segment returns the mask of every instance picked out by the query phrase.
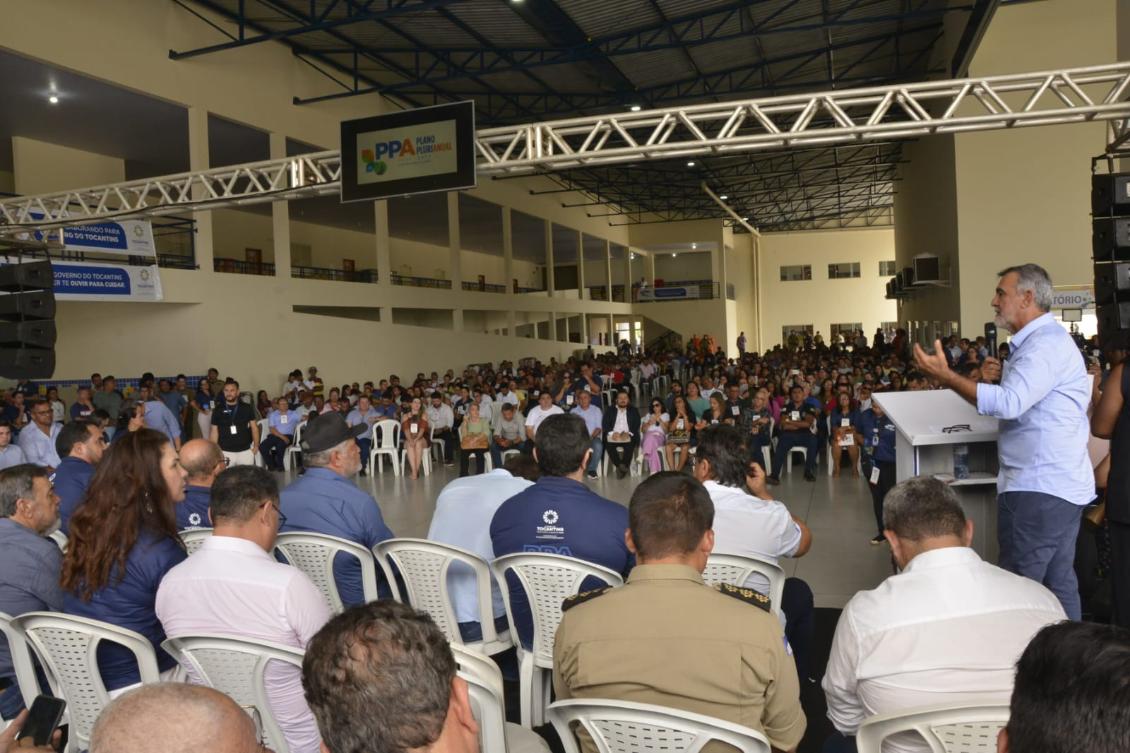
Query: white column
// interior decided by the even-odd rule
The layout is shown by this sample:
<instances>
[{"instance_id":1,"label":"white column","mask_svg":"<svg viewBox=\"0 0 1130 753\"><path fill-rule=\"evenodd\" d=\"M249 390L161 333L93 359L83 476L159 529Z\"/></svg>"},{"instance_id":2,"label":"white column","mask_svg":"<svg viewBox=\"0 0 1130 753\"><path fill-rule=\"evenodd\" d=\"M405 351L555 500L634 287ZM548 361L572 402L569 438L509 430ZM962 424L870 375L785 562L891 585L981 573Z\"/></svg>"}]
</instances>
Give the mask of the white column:
<instances>
[{"instance_id":1,"label":"white column","mask_svg":"<svg viewBox=\"0 0 1130 753\"><path fill-rule=\"evenodd\" d=\"M583 232L577 231L577 241L578 259L577 264L578 286L578 296L580 300L584 300L588 297L585 282L585 265L583 241Z\"/></svg>"},{"instance_id":2,"label":"white column","mask_svg":"<svg viewBox=\"0 0 1130 753\"><path fill-rule=\"evenodd\" d=\"M273 255L274 260L276 277L287 279L291 277L291 240L289 214L289 202L285 200L271 202L272 218ZM272 132L269 134L270 154L270 159L280 159L286 157L286 137L284 133Z\"/></svg>"},{"instance_id":3,"label":"white column","mask_svg":"<svg viewBox=\"0 0 1130 753\"><path fill-rule=\"evenodd\" d=\"M461 249L460 223L459 212L459 192L452 191L447 194L447 210L449 245L449 268L453 293L461 294L462 290ZM458 332L463 330L463 308L454 308L453 313L453 330Z\"/></svg>"},{"instance_id":4,"label":"white column","mask_svg":"<svg viewBox=\"0 0 1130 753\"><path fill-rule=\"evenodd\" d=\"M208 135L208 112L203 106L191 106L188 111L189 121L189 169L193 171L208 170L210 166ZM194 246L196 263L199 268L209 273L213 272L214 247L213 220L212 211L198 211L193 213L195 228ZM193 187L193 199L204 199L203 187Z\"/></svg>"},{"instance_id":5,"label":"white column","mask_svg":"<svg viewBox=\"0 0 1130 753\"><path fill-rule=\"evenodd\" d=\"M385 199L373 202L375 228L374 237L376 266L378 273L378 287L385 291L386 295L379 296L382 301L387 302L388 298L387 293L392 284L391 277L392 272L389 227L388 203ZM392 307L386 305L380 307L380 321L391 325L392 319Z\"/></svg>"},{"instance_id":6,"label":"white column","mask_svg":"<svg viewBox=\"0 0 1130 753\"><path fill-rule=\"evenodd\" d=\"M611 302L612 298L612 271L610 249L610 241L605 240L605 269L606 291L606 300Z\"/></svg>"},{"instance_id":7,"label":"white column","mask_svg":"<svg viewBox=\"0 0 1130 753\"><path fill-rule=\"evenodd\" d=\"M555 294L556 289L555 282L555 266L553 240L552 223L548 221L544 222L545 234L546 262L546 277L547 295L552 298Z\"/></svg>"}]
</instances>

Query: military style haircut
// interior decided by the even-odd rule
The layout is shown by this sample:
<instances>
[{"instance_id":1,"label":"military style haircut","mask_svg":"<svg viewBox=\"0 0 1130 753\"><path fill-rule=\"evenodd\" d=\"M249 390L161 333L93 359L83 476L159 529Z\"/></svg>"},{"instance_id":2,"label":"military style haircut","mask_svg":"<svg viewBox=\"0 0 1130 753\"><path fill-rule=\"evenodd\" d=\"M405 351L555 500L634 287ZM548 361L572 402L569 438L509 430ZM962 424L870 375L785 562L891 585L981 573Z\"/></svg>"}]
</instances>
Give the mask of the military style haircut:
<instances>
[{"instance_id":1,"label":"military style haircut","mask_svg":"<svg viewBox=\"0 0 1130 753\"><path fill-rule=\"evenodd\" d=\"M907 479L895 485L887 494L883 503L883 520L884 528L893 532L900 538L914 541L943 536L963 536L966 524L966 517L956 494L950 486L935 478L926 476Z\"/></svg>"},{"instance_id":2,"label":"military style haircut","mask_svg":"<svg viewBox=\"0 0 1130 753\"><path fill-rule=\"evenodd\" d=\"M713 424L698 432L698 443L695 458L699 461L705 460L709 462L714 480L725 486L745 489L747 476L749 472L750 455L748 442L744 433L736 427L724 424Z\"/></svg>"},{"instance_id":3,"label":"military style haircut","mask_svg":"<svg viewBox=\"0 0 1130 753\"><path fill-rule=\"evenodd\" d=\"M1019 659L1010 706L1010 717L1007 727L1009 750L1018 753L1110 753L1130 750L1130 631L1114 625L1066 621L1044 627L1036 634Z\"/></svg>"},{"instance_id":4,"label":"military style haircut","mask_svg":"<svg viewBox=\"0 0 1130 753\"><path fill-rule=\"evenodd\" d=\"M0 472L0 518L8 518L16 513L18 499L31 499L34 494L34 479L39 478L48 478L49 474L46 468L41 466L27 463L7 468Z\"/></svg>"},{"instance_id":5,"label":"military style haircut","mask_svg":"<svg viewBox=\"0 0 1130 753\"><path fill-rule=\"evenodd\" d=\"M544 418L538 426L535 436L538 463L543 473L548 476L564 476L578 470L581 466L586 452L590 449L592 439L582 418L574 414L555 414Z\"/></svg>"},{"instance_id":6,"label":"military style haircut","mask_svg":"<svg viewBox=\"0 0 1130 753\"><path fill-rule=\"evenodd\" d=\"M265 502L277 503L279 499L278 485L270 473L264 469L253 466L236 466L223 471L217 477L211 488L209 509L214 523L226 519L242 522L250 520L258 509Z\"/></svg>"},{"instance_id":7,"label":"military style haircut","mask_svg":"<svg viewBox=\"0 0 1130 753\"><path fill-rule=\"evenodd\" d=\"M693 552L698 546L705 532L713 527L714 506L708 492L702 484L692 477L673 471L664 471L649 477L637 487L631 498L629 506L629 524L630 534L638 556L643 559L652 559Z\"/></svg>"},{"instance_id":8,"label":"military style haircut","mask_svg":"<svg viewBox=\"0 0 1130 753\"><path fill-rule=\"evenodd\" d=\"M457 666L446 638L428 615L393 600L380 600L347 610L329 621L312 639L306 649L302 677L306 698L329 753L400 753L434 744L443 730Z\"/></svg>"},{"instance_id":9,"label":"military style haircut","mask_svg":"<svg viewBox=\"0 0 1130 753\"><path fill-rule=\"evenodd\" d=\"M77 419L61 427L55 442L55 449L60 459L68 457L75 445L85 442L91 438L89 427L99 428L94 422L86 419Z\"/></svg>"}]
</instances>

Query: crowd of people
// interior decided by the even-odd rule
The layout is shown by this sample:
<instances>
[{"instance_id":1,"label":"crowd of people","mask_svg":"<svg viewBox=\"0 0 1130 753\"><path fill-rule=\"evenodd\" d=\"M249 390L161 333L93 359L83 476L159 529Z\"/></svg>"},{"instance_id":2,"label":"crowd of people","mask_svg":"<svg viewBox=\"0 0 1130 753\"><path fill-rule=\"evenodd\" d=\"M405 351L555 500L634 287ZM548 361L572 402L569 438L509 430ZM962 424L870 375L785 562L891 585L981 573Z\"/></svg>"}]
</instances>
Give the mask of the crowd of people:
<instances>
[{"instance_id":1,"label":"crowd of people","mask_svg":"<svg viewBox=\"0 0 1130 753\"><path fill-rule=\"evenodd\" d=\"M806 450L804 476L810 480L826 447L834 475L864 473L874 501L878 544L889 545L896 574L850 600L839 620L822 686L836 733L826 750L852 750L859 725L869 716L942 703L1014 704L1002 751L1124 750L1130 702L1119 676L1130 656L1130 632L1082 623L1056 548L1034 564L1028 549L1046 543L1011 529L1001 568L984 561L970 547L974 531L953 488L930 476L895 482L894 429L875 394L947 386L994 414L1024 414L1012 401L1008 374L1031 368L1033 348L1061 347L1047 321L1040 288L1020 269L1005 271L994 304L1014 332L1013 353L989 353L987 344L960 340L910 352L901 330L892 342L810 343L731 357L701 339L676 352L580 354L565 361L483 364L402 382L396 377L327 389L315 368L290 373L278 396L247 394L213 368L197 383L142 376L135 395L118 392L114 378L95 375L68 410L54 390L22 382L7 396L0 427L1 612L59 611L134 630L151 643L162 679L171 680L177 661L161 647L165 638L219 633L305 650L304 668L272 667L267 678L272 711L291 753L476 749L476 725L444 636L426 615L391 600L395 584L380 578L376 602L366 592L361 561L339 555L332 572L345 612L337 616L309 575L273 556L279 532L316 531L372 548L394 537L374 496L358 483L383 420L396 427L412 478L422 471L434 444L445 466L460 462L460 475L440 491L426 537L492 559L521 551L563 555L604 567L626 581L616 589L591 577L565 604L554 647L553 685L557 698L599 698L666 705L744 725L764 734L775 750L794 751L808 725L799 696L813 676L813 596L803 579L787 578L777 596L763 574L710 590L701 576L711 554L746 555L769 561L805 556L819 541L773 492L794 448ZM128 650L104 644L97 655L101 680L114 700L95 729L92 752L123 753L145 744L137 714L165 706L214 715L233 751L251 751L253 731L222 696L169 683L142 687L139 668ZM497 589L485 615L473 572L453 566L448 583L461 641L474 644L512 627L525 649L534 639L531 608L516 578ZM588 485L607 462L620 478L646 471L625 509ZM23 701L10 654L0 645L0 715L19 724ZM1018 522L1037 504L1067 520L1047 491L1005 487L1002 494ZM298 431L302 473L280 489L277 472ZM1099 400L1101 373L1087 375L1081 361L1048 377L1084 381ZM1062 722L1060 709L1082 709L1096 696L1115 709ZM180 533L206 526L213 534L189 557ZM1001 461L1008 480L1018 439L1003 427ZM188 725L161 731L175 751L194 739ZM921 742L894 739L896 750L922 750ZM57 529L66 534L65 551L48 537Z\"/></svg>"}]
</instances>

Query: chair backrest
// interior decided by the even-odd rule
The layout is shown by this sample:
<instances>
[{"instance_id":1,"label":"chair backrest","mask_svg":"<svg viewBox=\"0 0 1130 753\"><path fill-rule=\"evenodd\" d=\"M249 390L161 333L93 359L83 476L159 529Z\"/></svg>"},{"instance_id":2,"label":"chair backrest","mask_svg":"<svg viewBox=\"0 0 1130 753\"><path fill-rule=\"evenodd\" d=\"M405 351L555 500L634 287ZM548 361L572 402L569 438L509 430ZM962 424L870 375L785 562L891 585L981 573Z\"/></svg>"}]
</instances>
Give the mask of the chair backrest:
<instances>
[{"instance_id":1,"label":"chair backrest","mask_svg":"<svg viewBox=\"0 0 1130 753\"><path fill-rule=\"evenodd\" d=\"M23 634L12 622L13 618L7 614L0 611L0 634L7 642L12 660L14 674L26 707L30 708L36 696L42 692L35 670L30 647L27 643Z\"/></svg>"},{"instance_id":2,"label":"chair backrest","mask_svg":"<svg viewBox=\"0 0 1130 753\"><path fill-rule=\"evenodd\" d=\"M498 666L488 657L453 643L451 648L461 677L467 682L473 713L479 724L480 750L486 753L503 753L507 750L505 738L505 709L503 679Z\"/></svg>"},{"instance_id":3,"label":"chair backrest","mask_svg":"<svg viewBox=\"0 0 1130 753\"><path fill-rule=\"evenodd\" d=\"M399 445L400 424L392 419L382 419L372 426L372 433L373 447L385 450L395 450Z\"/></svg>"},{"instance_id":4,"label":"chair backrest","mask_svg":"<svg viewBox=\"0 0 1130 753\"><path fill-rule=\"evenodd\" d=\"M500 584L511 629L516 629L506 579L507 571L513 572L522 586L530 605L533 622L532 650L535 664L544 668L552 668L554 639L562 614L561 605L566 598L577 593L586 577L595 577L612 586L622 586L623 580L619 574L607 568L574 558L559 555L535 553L520 553L502 556L492 562L491 566Z\"/></svg>"},{"instance_id":5,"label":"chair backrest","mask_svg":"<svg viewBox=\"0 0 1130 753\"><path fill-rule=\"evenodd\" d=\"M301 421L296 424L291 447L298 448L307 423Z\"/></svg>"},{"instance_id":6,"label":"chair backrest","mask_svg":"<svg viewBox=\"0 0 1130 753\"><path fill-rule=\"evenodd\" d=\"M189 555L193 554L201 547L204 542L212 536L213 532L213 528L196 528L185 530L180 532L180 537Z\"/></svg>"},{"instance_id":7,"label":"chair backrest","mask_svg":"<svg viewBox=\"0 0 1130 753\"><path fill-rule=\"evenodd\" d=\"M769 561L750 556L715 553L710 553L703 575L704 582L712 586L723 583L739 586L743 586L751 575L755 573L763 575L769 582L770 609L775 614L780 614L784 583L786 577L782 567Z\"/></svg>"},{"instance_id":8,"label":"chair backrest","mask_svg":"<svg viewBox=\"0 0 1130 753\"><path fill-rule=\"evenodd\" d=\"M473 552L446 544L411 538L395 538L379 543L374 549L380 559L387 558L392 560L404 581L407 600L417 609L427 612L452 643L462 643L457 617L448 591L447 578L451 565L457 562L473 569L476 580L483 642L494 642L498 638L493 619L492 590L492 574L488 563Z\"/></svg>"},{"instance_id":9,"label":"chair backrest","mask_svg":"<svg viewBox=\"0 0 1130 753\"><path fill-rule=\"evenodd\" d=\"M856 740L859 753L880 753L883 740L895 734L915 732L925 741L931 753L995 753L998 733L1009 721L1009 706L985 706L949 705L908 710L870 717L864 721L858 730Z\"/></svg>"},{"instance_id":10,"label":"chair backrest","mask_svg":"<svg viewBox=\"0 0 1130 753\"><path fill-rule=\"evenodd\" d=\"M261 441L270 435L270 427L268 418L264 417L258 421L259 427L259 437Z\"/></svg>"},{"instance_id":11,"label":"chair backrest","mask_svg":"<svg viewBox=\"0 0 1130 753\"><path fill-rule=\"evenodd\" d=\"M348 540L324 534L309 532L286 532L278 534L276 547L290 564L303 571L315 584L323 594L334 613L341 613L344 608L333 573L334 558L341 552L360 561L363 594L366 601L378 600L376 569L378 562L371 551L365 547ZM395 597L399 601L398 589L395 582L384 563L379 562Z\"/></svg>"},{"instance_id":12,"label":"chair backrest","mask_svg":"<svg viewBox=\"0 0 1130 753\"><path fill-rule=\"evenodd\" d=\"M49 539L50 537L64 555L66 553L68 545L68 536L60 530L56 530L50 534Z\"/></svg>"},{"instance_id":13,"label":"chair backrest","mask_svg":"<svg viewBox=\"0 0 1130 753\"><path fill-rule=\"evenodd\" d=\"M67 700L70 729L69 750L86 750L89 746L90 734L96 718L110 699L101 677L97 661L97 647L104 640L123 646L133 654L137 662L142 683L158 682L160 678L153 646L145 637L133 631L91 619L51 612L30 612L15 618L11 622L24 636L44 668L54 695Z\"/></svg>"},{"instance_id":14,"label":"chair backrest","mask_svg":"<svg viewBox=\"0 0 1130 753\"><path fill-rule=\"evenodd\" d=\"M267 691L265 672L270 661L279 661L293 666L301 673L304 652L289 646L234 637L211 635L171 637L162 643L162 647L178 660L191 679L223 692L244 707L253 707L258 710L270 748L277 753L289 753L286 740L274 717Z\"/></svg>"},{"instance_id":15,"label":"chair backrest","mask_svg":"<svg viewBox=\"0 0 1130 753\"><path fill-rule=\"evenodd\" d=\"M599 753L698 753L710 742L726 743L742 753L770 753L770 744L759 731L710 717L655 705L618 701L585 699L559 701L547 707L548 716L561 740L566 753L580 753L572 727L573 723L588 733Z\"/></svg>"}]
</instances>

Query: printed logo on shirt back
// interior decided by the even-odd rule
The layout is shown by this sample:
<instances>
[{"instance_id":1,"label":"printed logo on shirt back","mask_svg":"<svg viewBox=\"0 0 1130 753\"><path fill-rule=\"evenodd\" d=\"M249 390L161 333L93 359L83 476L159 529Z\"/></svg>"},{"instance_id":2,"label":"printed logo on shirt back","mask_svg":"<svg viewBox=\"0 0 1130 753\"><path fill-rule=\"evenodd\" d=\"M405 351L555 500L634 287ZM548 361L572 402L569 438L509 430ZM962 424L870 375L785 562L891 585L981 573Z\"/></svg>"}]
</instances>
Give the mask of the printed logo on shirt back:
<instances>
[{"instance_id":1,"label":"printed logo on shirt back","mask_svg":"<svg viewBox=\"0 0 1130 753\"><path fill-rule=\"evenodd\" d=\"M543 512L542 518L544 525L537 526L535 538L542 540L546 539L557 540L562 540L565 536L565 527L557 525L560 516L556 510L548 509Z\"/></svg>"}]
</instances>

